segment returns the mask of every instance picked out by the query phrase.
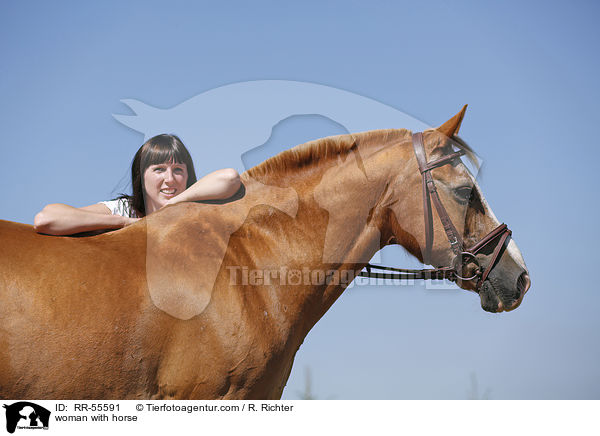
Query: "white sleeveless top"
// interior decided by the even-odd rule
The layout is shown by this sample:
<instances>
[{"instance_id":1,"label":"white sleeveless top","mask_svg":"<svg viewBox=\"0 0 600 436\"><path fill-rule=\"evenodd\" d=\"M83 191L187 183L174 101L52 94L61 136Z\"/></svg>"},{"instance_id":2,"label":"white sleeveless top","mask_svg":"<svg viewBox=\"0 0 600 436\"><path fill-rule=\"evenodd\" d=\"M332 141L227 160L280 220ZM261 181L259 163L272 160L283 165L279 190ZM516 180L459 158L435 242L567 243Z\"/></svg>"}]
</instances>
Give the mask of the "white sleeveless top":
<instances>
[{"instance_id":1,"label":"white sleeveless top","mask_svg":"<svg viewBox=\"0 0 600 436\"><path fill-rule=\"evenodd\" d=\"M132 209L130 200L123 198L119 199L99 202L99 204L103 204L108 207L113 215L115 215L133 218L138 218L137 213Z\"/></svg>"}]
</instances>

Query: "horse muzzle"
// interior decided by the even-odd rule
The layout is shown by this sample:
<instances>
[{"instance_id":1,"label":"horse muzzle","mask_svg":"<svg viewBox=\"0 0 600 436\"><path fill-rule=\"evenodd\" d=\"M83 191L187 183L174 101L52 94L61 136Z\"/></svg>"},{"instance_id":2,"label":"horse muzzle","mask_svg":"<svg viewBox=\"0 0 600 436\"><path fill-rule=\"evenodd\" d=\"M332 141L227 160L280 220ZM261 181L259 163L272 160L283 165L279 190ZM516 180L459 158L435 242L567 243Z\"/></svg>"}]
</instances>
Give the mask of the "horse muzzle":
<instances>
[{"instance_id":1,"label":"horse muzzle","mask_svg":"<svg viewBox=\"0 0 600 436\"><path fill-rule=\"evenodd\" d=\"M524 297L531 285L531 281L527 272L523 270L512 284L507 283L507 280L499 277L495 274L491 274L482 284L479 290L479 293L482 309L489 312L496 313L512 311L520 305Z\"/></svg>"}]
</instances>

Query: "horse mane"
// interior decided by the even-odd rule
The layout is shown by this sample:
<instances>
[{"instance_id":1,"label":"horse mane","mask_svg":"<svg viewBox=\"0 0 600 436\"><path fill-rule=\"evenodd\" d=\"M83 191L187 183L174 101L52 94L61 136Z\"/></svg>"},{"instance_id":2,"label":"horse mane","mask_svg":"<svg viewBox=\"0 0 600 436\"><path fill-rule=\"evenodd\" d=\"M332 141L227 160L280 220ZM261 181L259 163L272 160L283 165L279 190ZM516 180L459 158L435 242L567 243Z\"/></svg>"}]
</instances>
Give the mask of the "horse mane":
<instances>
[{"instance_id":1,"label":"horse mane","mask_svg":"<svg viewBox=\"0 0 600 436\"><path fill-rule=\"evenodd\" d=\"M337 159L338 156L344 157L357 150L359 144L362 150L367 150L378 146L382 147L392 143L398 143L408 140L412 134L411 130L403 129L380 129L357 133L331 136L310 141L284 151L247 170L245 174L253 178L261 178L271 174L288 173L324 160ZM478 167L478 160L472 148L456 135L453 139L453 145L457 148L464 151L468 159Z\"/></svg>"},{"instance_id":2,"label":"horse mane","mask_svg":"<svg viewBox=\"0 0 600 436\"><path fill-rule=\"evenodd\" d=\"M335 159L339 156L344 157L350 153L357 151L358 144L365 150L372 147L386 145L391 142L400 142L410 137L411 131L404 129L383 129L351 134L336 135L318 139L301 144L280 153L266 160L260 164L246 171L247 176L255 178L275 173L285 173L309 166L319 161Z\"/></svg>"}]
</instances>

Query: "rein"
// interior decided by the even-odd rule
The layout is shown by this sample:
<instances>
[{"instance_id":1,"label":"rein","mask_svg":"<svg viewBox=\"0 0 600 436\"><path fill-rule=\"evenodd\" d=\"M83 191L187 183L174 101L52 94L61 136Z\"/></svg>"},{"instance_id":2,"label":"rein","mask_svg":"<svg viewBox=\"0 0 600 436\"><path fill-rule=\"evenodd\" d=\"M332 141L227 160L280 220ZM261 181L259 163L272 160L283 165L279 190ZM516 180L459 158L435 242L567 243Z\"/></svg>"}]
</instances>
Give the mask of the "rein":
<instances>
[{"instance_id":1,"label":"rein","mask_svg":"<svg viewBox=\"0 0 600 436\"><path fill-rule=\"evenodd\" d=\"M502 224L489 233L469 249L465 249L462 238L454 225L441 201L431 174L431 170L451 163L465 154L463 149L428 163L423 143L423 134L419 132L412 135L412 144L422 178L425 234L426 243L422 261L426 264L430 263L434 236L433 225L433 218L431 206L432 201L446 233L451 248L455 256L451 266L441 267L430 269L403 269L369 264L365 266L366 271L361 271L358 275L362 277L386 279L410 279L439 280L446 279L452 281L459 279L465 281L477 280L475 291L479 291L489 274L496 264L502 250L512 232L508 228L506 224ZM476 256L483 249L497 240L496 244L490 260L485 269L482 268ZM463 269L470 264L475 264L475 272L469 277L461 276ZM385 273L371 272L372 269L392 271L395 273Z\"/></svg>"}]
</instances>

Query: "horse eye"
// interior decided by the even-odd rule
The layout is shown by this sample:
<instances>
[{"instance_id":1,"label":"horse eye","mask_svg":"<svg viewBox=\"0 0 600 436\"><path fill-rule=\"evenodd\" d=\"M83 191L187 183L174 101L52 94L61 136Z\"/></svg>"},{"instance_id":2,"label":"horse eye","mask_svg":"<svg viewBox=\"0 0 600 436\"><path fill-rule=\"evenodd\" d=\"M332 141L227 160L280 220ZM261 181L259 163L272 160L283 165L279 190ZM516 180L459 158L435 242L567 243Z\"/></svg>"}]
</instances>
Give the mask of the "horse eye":
<instances>
[{"instance_id":1,"label":"horse eye","mask_svg":"<svg viewBox=\"0 0 600 436\"><path fill-rule=\"evenodd\" d=\"M472 189L472 187L468 186L464 186L455 189L454 192L459 201L460 202L464 204L467 203L470 198Z\"/></svg>"}]
</instances>

